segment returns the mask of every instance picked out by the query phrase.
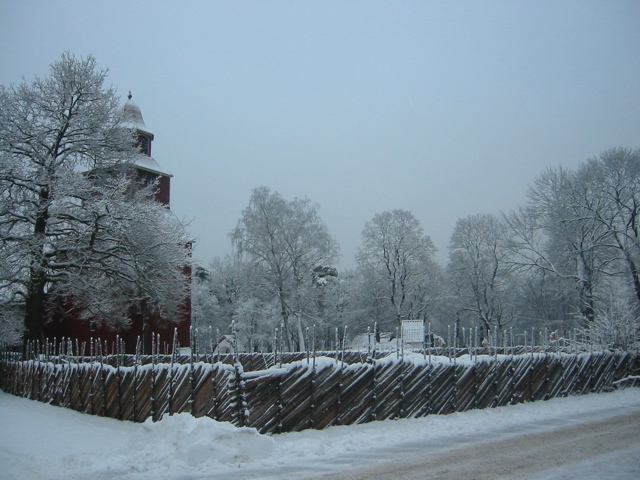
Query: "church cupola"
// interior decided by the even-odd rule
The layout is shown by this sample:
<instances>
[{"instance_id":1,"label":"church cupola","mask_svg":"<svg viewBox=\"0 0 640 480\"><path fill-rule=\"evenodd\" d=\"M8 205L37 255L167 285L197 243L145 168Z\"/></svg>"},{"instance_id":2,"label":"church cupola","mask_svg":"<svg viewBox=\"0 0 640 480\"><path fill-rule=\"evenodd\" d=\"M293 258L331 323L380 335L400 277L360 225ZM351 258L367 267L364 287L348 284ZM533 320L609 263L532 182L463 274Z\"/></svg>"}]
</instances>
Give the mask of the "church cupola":
<instances>
[{"instance_id":1,"label":"church cupola","mask_svg":"<svg viewBox=\"0 0 640 480\"><path fill-rule=\"evenodd\" d=\"M127 97L128 99L123 108L126 125L136 129L138 142L137 145L142 153L151 157L151 144L155 136L149 130L144 121L140 108L136 103L132 101L132 95L130 91Z\"/></svg>"},{"instance_id":2,"label":"church cupola","mask_svg":"<svg viewBox=\"0 0 640 480\"><path fill-rule=\"evenodd\" d=\"M145 123L140 108L136 103L132 101L132 95L129 91L128 98L123 107L123 111L125 119L125 126L135 130L137 135L137 145L139 152L134 161L139 180L145 184L154 182L157 183L157 189L155 197L158 201L168 206L170 202L170 179L172 176L169 172L163 171L158 163L151 155L151 147L154 136Z\"/></svg>"}]
</instances>

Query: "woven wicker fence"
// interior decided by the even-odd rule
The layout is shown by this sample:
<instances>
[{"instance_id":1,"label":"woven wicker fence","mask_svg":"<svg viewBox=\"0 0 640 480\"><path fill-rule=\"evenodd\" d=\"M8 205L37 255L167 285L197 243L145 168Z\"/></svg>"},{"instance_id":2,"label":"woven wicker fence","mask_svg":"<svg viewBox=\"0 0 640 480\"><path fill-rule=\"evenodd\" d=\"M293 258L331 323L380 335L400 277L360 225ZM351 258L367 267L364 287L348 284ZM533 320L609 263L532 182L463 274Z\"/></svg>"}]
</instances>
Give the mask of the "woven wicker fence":
<instances>
[{"instance_id":1,"label":"woven wicker fence","mask_svg":"<svg viewBox=\"0 0 640 480\"><path fill-rule=\"evenodd\" d=\"M544 352L518 354L512 350L510 354L464 355L458 358L410 353L400 355L393 353L375 359L357 352L311 357L304 354L283 354L276 366L274 355L248 354L231 357L158 356L146 357L130 355L90 358L56 356L24 361L4 351L0 359L0 387L8 393L77 410L81 412L131 421L159 420L163 415L187 412L197 417L206 416L240 426L256 427L260 432L285 432L398 418L408 418L486 408L556 397L607 391L622 383L633 383L640 369L640 355L636 352L607 351L573 354Z\"/></svg>"}]
</instances>

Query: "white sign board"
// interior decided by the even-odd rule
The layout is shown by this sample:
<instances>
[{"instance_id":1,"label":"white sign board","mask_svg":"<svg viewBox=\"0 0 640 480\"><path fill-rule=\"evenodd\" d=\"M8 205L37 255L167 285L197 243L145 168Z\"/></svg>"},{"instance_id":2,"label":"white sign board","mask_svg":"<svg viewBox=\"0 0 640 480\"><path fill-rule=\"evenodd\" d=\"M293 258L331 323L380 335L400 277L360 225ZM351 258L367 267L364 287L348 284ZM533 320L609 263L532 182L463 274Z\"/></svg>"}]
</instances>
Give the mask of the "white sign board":
<instances>
[{"instance_id":1,"label":"white sign board","mask_svg":"<svg viewBox=\"0 0 640 480\"><path fill-rule=\"evenodd\" d=\"M402 337L404 342L411 343L422 343L424 338L424 324L423 320L402 320Z\"/></svg>"}]
</instances>

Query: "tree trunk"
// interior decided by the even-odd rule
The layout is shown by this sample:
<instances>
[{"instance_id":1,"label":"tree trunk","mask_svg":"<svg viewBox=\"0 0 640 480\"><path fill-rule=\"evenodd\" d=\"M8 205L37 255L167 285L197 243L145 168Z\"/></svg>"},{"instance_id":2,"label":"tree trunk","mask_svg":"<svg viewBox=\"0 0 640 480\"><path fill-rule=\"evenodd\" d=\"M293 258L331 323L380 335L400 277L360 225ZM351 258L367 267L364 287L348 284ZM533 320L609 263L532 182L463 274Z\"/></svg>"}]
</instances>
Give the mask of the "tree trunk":
<instances>
[{"instance_id":1,"label":"tree trunk","mask_svg":"<svg viewBox=\"0 0 640 480\"><path fill-rule=\"evenodd\" d=\"M42 325L45 314L45 303L46 297L45 288L46 282L45 277L42 271L38 269L32 269L30 273L30 282L28 286L28 295L25 302L24 340L44 340L42 329Z\"/></svg>"},{"instance_id":2,"label":"tree trunk","mask_svg":"<svg viewBox=\"0 0 640 480\"><path fill-rule=\"evenodd\" d=\"M281 312L282 320L282 334L285 340L285 345L288 352L292 352L292 341L290 329L289 324L289 319L287 313L285 311Z\"/></svg>"},{"instance_id":3,"label":"tree trunk","mask_svg":"<svg viewBox=\"0 0 640 480\"><path fill-rule=\"evenodd\" d=\"M283 335L286 341L286 345L289 352L293 351L292 350L292 341L291 334L289 326L289 318L283 289L280 285L278 288L278 292L281 308L281 312L282 322L283 326L281 335Z\"/></svg>"},{"instance_id":4,"label":"tree trunk","mask_svg":"<svg viewBox=\"0 0 640 480\"><path fill-rule=\"evenodd\" d=\"M629 253L625 250L625 254L632 278L633 282L634 290L638 301L640 304L640 272L637 267L633 259Z\"/></svg>"},{"instance_id":5,"label":"tree trunk","mask_svg":"<svg viewBox=\"0 0 640 480\"><path fill-rule=\"evenodd\" d=\"M298 316L296 319L298 333L299 343L299 347L298 351L305 351L306 349L305 335L303 330L302 328L302 324L301 320Z\"/></svg>"},{"instance_id":6,"label":"tree trunk","mask_svg":"<svg viewBox=\"0 0 640 480\"><path fill-rule=\"evenodd\" d=\"M142 300L141 303L141 311L143 328L142 329L142 354L147 355L152 355L152 346L153 342L152 335L150 320L150 313L146 301Z\"/></svg>"},{"instance_id":7,"label":"tree trunk","mask_svg":"<svg viewBox=\"0 0 640 480\"><path fill-rule=\"evenodd\" d=\"M583 306L581 310L582 315L586 318L588 323L592 323L595 319L595 302L592 289L591 284L587 282L583 282L580 294L580 296Z\"/></svg>"},{"instance_id":8,"label":"tree trunk","mask_svg":"<svg viewBox=\"0 0 640 480\"><path fill-rule=\"evenodd\" d=\"M28 295L25 301L25 323L24 340L44 340L42 329L43 320L45 316L46 282L44 252L45 233L46 233L49 214L47 204L49 197L49 189L43 188L39 194L40 205L45 205L38 212L34 226L34 237L42 242L38 248L40 255L39 264L35 265L35 259L31 266L29 274L29 282L27 286L27 291Z\"/></svg>"}]
</instances>

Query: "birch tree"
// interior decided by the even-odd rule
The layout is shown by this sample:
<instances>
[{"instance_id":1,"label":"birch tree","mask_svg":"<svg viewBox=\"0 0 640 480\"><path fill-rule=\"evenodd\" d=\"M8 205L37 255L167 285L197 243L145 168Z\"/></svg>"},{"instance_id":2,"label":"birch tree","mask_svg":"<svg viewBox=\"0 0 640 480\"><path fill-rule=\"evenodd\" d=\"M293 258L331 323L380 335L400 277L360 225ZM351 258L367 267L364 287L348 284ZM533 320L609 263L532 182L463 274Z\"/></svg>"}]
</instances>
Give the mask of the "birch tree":
<instances>
[{"instance_id":1,"label":"birch tree","mask_svg":"<svg viewBox=\"0 0 640 480\"><path fill-rule=\"evenodd\" d=\"M236 254L258 267L264 272L263 283L271 289L278 303L285 337L289 349L304 348L303 320L313 300L310 294L314 291L312 283L314 268L321 266L331 266L338 257L338 246L317 213L319 208L307 199L295 199L289 202L276 192L271 192L268 187L263 186L253 190L249 205L244 211L236 227L230 234Z\"/></svg>"},{"instance_id":2,"label":"birch tree","mask_svg":"<svg viewBox=\"0 0 640 480\"><path fill-rule=\"evenodd\" d=\"M451 238L449 246L450 251L449 272L455 287L454 295L461 310L472 313L479 321L487 334L496 330L499 334L505 326L516 318L514 303L516 283L507 247L509 237L507 229L503 222L496 216L487 214L477 214L458 220Z\"/></svg>"},{"instance_id":3,"label":"birch tree","mask_svg":"<svg viewBox=\"0 0 640 480\"><path fill-rule=\"evenodd\" d=\"M435 277L437 267L433 259L435 248L429 236L425 235L418 219L410 211L399 209L380 212L366 223L362 233L362 245L358 251L357 258L359 270L369 288L370 294L375 296L370 303L375 308L383 304L390 307L393 321L399 327L403 319L424 318L433 300L431 279Z\"/></svg>"}]
</instances>

